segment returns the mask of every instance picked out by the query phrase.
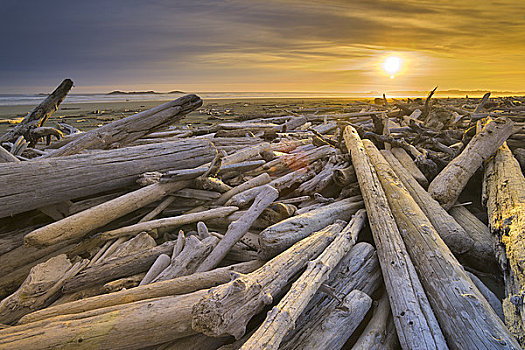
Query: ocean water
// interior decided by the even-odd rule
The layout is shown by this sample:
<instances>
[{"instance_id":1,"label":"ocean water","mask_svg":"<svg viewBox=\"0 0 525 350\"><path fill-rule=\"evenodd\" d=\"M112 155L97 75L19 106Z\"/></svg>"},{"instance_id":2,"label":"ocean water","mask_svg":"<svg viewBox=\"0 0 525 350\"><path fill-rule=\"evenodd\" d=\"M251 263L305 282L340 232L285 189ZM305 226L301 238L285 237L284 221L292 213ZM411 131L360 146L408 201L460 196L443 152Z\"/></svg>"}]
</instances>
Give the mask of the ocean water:
<instances>
[{"instance_id":1,"label":"ocean water","mask_svg":"<svg viewBox=\"0 0 525 350\"><path fill-rule=\"evenodd\" d=\"M345 98L374 97L370 94L323 93L287 92L196 92L203 99L238 99L261 98ZM112 102L141 101L162 101L175 99L185 94L180 93L168 94L132 94L128 95L106 94L73 94L68 95L63 103L89 103ZM25 95L19 94L0 94L0 106L36 105L45 99L46 95L40 94Z\"/></svg>"}]
</instances>

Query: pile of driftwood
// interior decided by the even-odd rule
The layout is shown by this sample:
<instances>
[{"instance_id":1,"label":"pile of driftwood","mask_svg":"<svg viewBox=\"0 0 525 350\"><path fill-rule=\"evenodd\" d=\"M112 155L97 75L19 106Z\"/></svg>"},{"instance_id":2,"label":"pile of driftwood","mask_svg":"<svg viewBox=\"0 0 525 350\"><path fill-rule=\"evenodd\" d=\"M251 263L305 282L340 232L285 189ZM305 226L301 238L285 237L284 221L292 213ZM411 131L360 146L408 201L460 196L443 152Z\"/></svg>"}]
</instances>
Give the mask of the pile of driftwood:
<instances>
[{"instance_id":1,"label":"pile of driftwood","mask_svg":"<svg viewBox=\"0 0 525 350\"><path fill-rule=\"evenodd\" d=\"M341 349L519 349L525 342L525 179L516 158L523 160L525 100L519 98L432 100L432 92L426 100L351 102L343 111L296 110L240 122L234 114L214 124L197 127L168 127L202 105L200 98L192 94L83 133L65 124L57 128L43 126L69 91L73 83L66 79L46 100L26 116L22 122L0 138L0 222L0 349Z\"/></svg>"}]
</instances>

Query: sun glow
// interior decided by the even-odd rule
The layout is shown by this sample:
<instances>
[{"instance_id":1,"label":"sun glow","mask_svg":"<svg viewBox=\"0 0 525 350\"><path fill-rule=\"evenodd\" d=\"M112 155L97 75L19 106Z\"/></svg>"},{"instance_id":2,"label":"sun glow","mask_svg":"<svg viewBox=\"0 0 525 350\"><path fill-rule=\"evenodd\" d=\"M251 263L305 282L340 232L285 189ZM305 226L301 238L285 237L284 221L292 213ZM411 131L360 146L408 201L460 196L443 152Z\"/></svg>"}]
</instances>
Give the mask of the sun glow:
<instances>
[{"instance_id":1,"label":"sun glow","mask_svg":"<svg viewBox=\"0 0 525 350\"><path fill-rule=\"evenodd\" d=\"M399 57L395 56L390 56L385 59L385 60L382 65L384 70L390 77L392 80L395 76L395 74L399 72L401 68L402 62L402 61Z\"/></svg>"}]
</instances>

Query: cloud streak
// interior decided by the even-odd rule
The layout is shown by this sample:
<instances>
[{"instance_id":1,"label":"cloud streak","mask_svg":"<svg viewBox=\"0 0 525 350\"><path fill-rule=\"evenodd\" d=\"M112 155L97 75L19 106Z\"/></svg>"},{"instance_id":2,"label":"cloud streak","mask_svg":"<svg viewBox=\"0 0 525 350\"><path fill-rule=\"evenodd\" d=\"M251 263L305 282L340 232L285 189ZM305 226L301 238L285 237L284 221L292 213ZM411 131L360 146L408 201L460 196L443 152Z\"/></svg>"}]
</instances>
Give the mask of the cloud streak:
<instances>
[{"instance_id":1,"label":"cloud streak","mask_svg":"<svg viewBox=\"0 0 525 350\"><path fill-rule=\"evenodd\" d=\"M1 45L3 53L0 57L0 92L21 92L54 85L64 77L70 76L76 81L79 91L120 88L190 89L199 91L242 90L274 91L287 90L316 91L320 89L335 91L364 91L381 88L424 89L437 84L444 88L463 88L522 89L522 81L511 73L523 73L522 64L525 60L525 4L512 0L487 3L478 1L394 1L378 0L362 1L330 0L321 2L286 0L175 1L95 0L83 2L61 1L25 1L3 0L4 11L0 15ZM390 53L396 53L406 58L407 69L404 75L391 81L377 71L380 60Z\"/></svg>"}]
</instances>

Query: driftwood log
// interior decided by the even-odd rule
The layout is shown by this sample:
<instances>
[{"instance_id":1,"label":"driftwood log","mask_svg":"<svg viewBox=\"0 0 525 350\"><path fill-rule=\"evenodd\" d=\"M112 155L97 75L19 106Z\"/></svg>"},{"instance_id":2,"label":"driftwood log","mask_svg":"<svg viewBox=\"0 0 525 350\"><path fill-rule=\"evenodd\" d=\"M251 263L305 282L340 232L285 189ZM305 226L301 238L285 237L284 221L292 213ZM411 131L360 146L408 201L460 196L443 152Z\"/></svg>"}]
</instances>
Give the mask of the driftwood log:
<instances>
[{"instance_id":1,"label":"driftwood log","mask_svg":"<svg viewBox=\"0 0 525 350\"><path fill-rule=\"evenodd\" d=\"M26 242L36 245L49 245L54 244L59 241L65 241L80 238L97 228L104 226L112 221L160 199L171 192L179 190L189 185L189 182L185 181L166 184L153 184L129 193L70 216L29 233L25 238Z\"/></svg>"},{"instance_id":2,"label":"driftwood log","mask_svg":"<svg viewBox=\"0 0 525 350\"><path fill-rule=\"evenodd\" d=\"M446 342L427 298L393 217L385 193L357 132L353 127L349 126L344 129L344 141L352 157L352 162L356 172L367 211L370 225L376 246L386 288L389 296L397 332L402 347L409 349L448 349Z\"/></svg>"},{"instance_id":3,"label":"driftwood log","mask_svg":"<svg viewBox=\"0 0 525 350\"><path fill-rule=\"evenodd\" d=\"M525 305L524 301L525 285L525 178L517 162L507 145L503 144L497 151L494 157L487 163L485 173L485 198L489 221L489 226L492 233L503 246L507 257L499 255L498 259L504 275L505 283L505 298L503 302L505 321L511 332L517 336L523 346L525 343Z\"/></svg>"},{"instance_id":4,"label":"driftwood log","mask_svg":"<svg viewBox=\"0 0 525 350\"><path fill-rule=\"evenodd\" d=\"M163 128L174 122L179 120L188 113L196 109L202 105L202 101L197 95L187 95L180 98L153 108L113 122L96 129L83 133L72 141L58 149L51 152L42 157L47 158L76 154L87 148L104 149L119 147L128 144L137 139L149 133Z\"/></svg>"},{"instance_id":5,"label":"driftwood log","mask_svg":"<svg viewBox=\"0 0 525 350\"><path fill-rule=\"evenodd\" d=\"M475 172L506 140L512 133L513 127L513 123L510 119L500 118L494 120L490 120L483 128L469 143L462 153L451 161L432 181L429 186L428 191L444 208L448 210L455 203L468 181Z\"/></svg>"},{"instance_id":6,"label":"driftwood log","mask_svg":"<svg viewBox=\"0 0 525 350\"><path fill-rule=\"evenodd\" d=\"M192 309L195 303L200 300L207 290L203 290L179 296L169 296L145 300L88 311L82 313L55 317L27 324L12 327L0 330L0 348L8 350L31 349L38 350L64 348L87 349L139 349L195 334L191 326Z\"/></svg>"},{"instance_id":7,"label":"driftwood log","mask_svg":"<svg viewBox=\"0 0 525 350\"><path fill-rule=\"evenodd\" d=\"M164 171L175 168L186 168L200 165L212 159L215 151L208 142L199 140L187 140L177 142L131 147L122 149L96 152L92 154L80 155L15 163L0 163L0 182L11 184L0 188L0 217L12 215L63 201L95 194L128 186L134 185L138 175L150 171Z\"/></svg>"},{"instance_id":8,"label":"driftwood log","mask_svg":"<svg viewBox=\"0 0 525 350\"><path fill-rule=\"evenodd\" d=\"M4 142L13 142L21 136L23 136L28 142L35 141L31 132L40 127L42 127L49 117L52 114L57 110L59 105L63 101L73 85L73 81L69 79L65 79L49 96L29 113L24 118L21 123L0 137L0 144Z\"/></svg>"},{"instance_id":9,"label":"driftwood log","mask_svg":"<svg viewBox=\"0 0 525 350\"><path fill-rule=\"evenodd\" d=\"M259 261L250 261L219 268L205 272L179 277L174 279L150 284L130 289L108 294L104 294L88 298L52 306L29 314L20 319L19 324L23 324L37 321L61 315L74 314L96 309L133 302L146 299L175 295L180 295L190 293L199 290L217 286L230 281L232 273L249 273L262 266L263 262Z\"/></svg>"},{"instance_id":10,"label":"driftwood log","mask_svg":"<svg viewBox=\"0 0 525 350\"><path fill-rule=\"evenodd\" d=\"M477 232L470 229L467 231L446 211L439 204L411 175L390 152L382 149L381 153L388 162L390 166L400 180L418 205L423 211L447 246L455 255L468 265L482 271L488 271L493 272L495 263L492 246L492 241L487 241L482 232Z\"/></svg>"},{"instance_id":11,"label":"driftwood log","mask_svg":"<svg viewBox=\"0 0 525 350\"><path fill-rule=\"evenodd\" d=\"M224 336L229 334L235 336L237 340L244 335L248 321L263 309L265 305L269 305L285 286L290 278L305 266L308 261L318 256L331 242L343 228L341 224L336 223L304 239L268 262L255 272L245 275L241 275L228 283L212 289L194 306L192 326L195 330L210 336Z\"/></svg>"},{"instance_id":12,"label":"driftwood log","mask_svg":"<svg viewBox=\"0 0 525 350\"><path fill-rule=\"evenodd\" d=\"M363 203L360 198L349 199L341 200L312 211L306 214L293 216L269 227L260 233L260 244L261 248L260 255L264 258L269 258L278 254L302 239L339 219L348 221L355 212L363 207Z\"/></svg>"},{"instance_id":13,"label":"driftwood log","mask_svg":"<svg viewBox=\"0 0 525 350\"><path fill-rule=\"evenodd\" d=\"M403 237L413 262L417 270L424 288L445 336L449 347L455 349L520 349L519 345L468 276L463 268L449 250L428 219L378 150L369 140L364 140L363 144L374 166L383 187L398 226L404 233ZM458 327L464 331L458 333ZM463 313L470 317L462 317ZM449 287L443 288L443 283ZM487 338L487 332L492 336Z\"/></svg>"},{"instance_id":14,"label":"driftwood log","mask_svg":"<svg viewBox=\"0 0 525 350\"><path fill-rule=\"evenodd\" d=\"M345 227L325 250L314 260L308 263L306 271L293 283L290 290L270 312L263 323L242 347L242 350L277 349L287 332L295 326L295 322L306 307L318 289L328 278L330 274L336 266L357 241L358 234L363 226L366 219L366 212L361 209L356 214L350 223ZM368 308L363 308L364 312L359 314L356 318L364 316L371 304L371 300L367 295L368 301ZM341 346L347 340L342 337ZM331 326L335 327L339 325L335 322ZM350 329L350 335L354 330Z\"/></svg>"},{"instance_id":15,"label":"driftwood log","mask_svg":"<svg viewBox=\"0 0 525 350\"><path fill-rule=\"evenodd\" d=\"M393 318L388 299L388 295L384 294L379 301L378 305L374 310L373 315L366 327L352 348L352 350L392 350L397 349L399 345L394 325Z\"/></svg>"}]
</instances>

